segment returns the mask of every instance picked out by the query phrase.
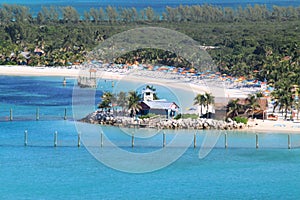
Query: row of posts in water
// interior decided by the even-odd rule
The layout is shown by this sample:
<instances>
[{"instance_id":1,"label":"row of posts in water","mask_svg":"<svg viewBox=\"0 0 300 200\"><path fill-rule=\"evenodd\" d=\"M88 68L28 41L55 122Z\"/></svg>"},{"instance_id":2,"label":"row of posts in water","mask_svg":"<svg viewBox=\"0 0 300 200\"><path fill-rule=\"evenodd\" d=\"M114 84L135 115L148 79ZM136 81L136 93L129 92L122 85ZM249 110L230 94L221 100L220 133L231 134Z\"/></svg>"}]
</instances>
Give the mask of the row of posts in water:
<instances>
[{"instance_id":1,"label":"row of posts in water","mask_svg":"<svg viewBox=\"0 0 300 200\"><path fill-rule=\"evenodd\" d=\"M39 108L36 108L36 120L38 121L40 118L40 112ZM10 111L9 120L12 121L13 121L13 110L11 107ZM64 111L64 120L67 120L67 108L65 108Z\"/></svg>"},{"instance_id":2,"label":"row of posts in water","mask_svg":"<svg viewBox=\"0 0 300 200\"><path fill-rule=\"evenodd\" d=\"M27 146L28 144L28 132L26 129L24 132L24 146ZM57 147L58 143L58 133L56 130L54 133L54 147ZM224 135L224 146L226 150L228 147L228 135L226 132ZM195 132L193 139L193 147L196 148L197 146L197 135ZM79 131L78 135L77 146L80 147L81 145L81 134ZM287 134L288 140L288 149L291 149L291 135L289 134ZM100 143L100 147L102 148L104 143L103 141L104 137L103 136L103 132L101 132ZM256 134L256 149L260 148L259 147L259 134ZM134 144L135 140L134 134L132 134L131 139L131 146L133 149L135 142ZM164 131L163 136L163 147L166 147L166 134Z\"/></svg>"}]
</instances>

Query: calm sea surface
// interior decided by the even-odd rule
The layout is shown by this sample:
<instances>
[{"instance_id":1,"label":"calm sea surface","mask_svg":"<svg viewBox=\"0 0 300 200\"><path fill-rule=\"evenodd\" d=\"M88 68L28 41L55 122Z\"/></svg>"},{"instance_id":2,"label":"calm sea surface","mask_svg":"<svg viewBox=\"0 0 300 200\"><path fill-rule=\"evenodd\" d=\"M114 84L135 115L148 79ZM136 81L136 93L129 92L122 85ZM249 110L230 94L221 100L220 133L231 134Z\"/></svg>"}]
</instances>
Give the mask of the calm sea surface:
<instances>
[{"instance_id":1,"label":"calm sea surface","mask_svg":"<svg viewBox=\"0 0 300 200\"><path fill-rule=\"evenodd\" d=\"M50 77L14 77L0 76L0 199L7 199L300 199L300 135L292 136L292 150L287 150L287 136L283 134L272 134L260 135L260 149L255 150L255 138L253 134L230 132L228 138L229 149L224 150L224 138L221 136L212 152L203 159L198 159L200 145L206 132L199 132L197 138L199 147L195 149L189 148L182 157L167 167L154 172L143 174L130 174L114 170L97 161L87 150L84 146L77 147L77 132L74 121L72 121L72 93L74 80L69 79L66 87L62 87L62 78ZM162 137L161 132L148 140L136 138L135 149L131 148L131 138L117 128L105 127L106 134L111 135L110 139L127 151L133 151L137 153L154 151L162 147ZM102 95L100 89L109 90L110 81L103 81L96 96ZM54 131L58 131L58 147L53 148L53 135ZM24 130L28 130L28 146L24 148ZM15 121L9 122L9 109L12 107ZM40 108L40 121L35 121L36 107ZM65 107L67 112L68 121L63 120ZM167 95L168 91L161 90L161 97ZM86 130L94 127L86 124ZM167 143L172 139L167 136Z\"/></svg>"},{"instance_id":2,"label":"calm sea surface","mask_svg":"<svg viewBox=\"0 0 300 200\"><path fill-rule=\"evenodd\" d=\"M273 5L284 6L300 6L300 0L243 0L239 1L231 0L164 0L166 1L158 0L151 0L153 1L145 0L134 0L130 1L122 0L69 0L44 0L46 1L36 0L27 1L21 0L14 0L8 1L4 0L0 0L0 4L5 3L26 5L30 7L32 12L35 14L40 10L42 6L73 6L82 14L84 10L88 10L92 7L105 7L111 5L117 7L135 7L139 10L146 8L150 6L154 8L156 12L163 12L166 6L170 6L173 7L181 5L186 5L209 4L225 7L238 7L239 5L244 7L248 5L261 4L266 4L270 9Z\"/></svg>"}]
</instances>

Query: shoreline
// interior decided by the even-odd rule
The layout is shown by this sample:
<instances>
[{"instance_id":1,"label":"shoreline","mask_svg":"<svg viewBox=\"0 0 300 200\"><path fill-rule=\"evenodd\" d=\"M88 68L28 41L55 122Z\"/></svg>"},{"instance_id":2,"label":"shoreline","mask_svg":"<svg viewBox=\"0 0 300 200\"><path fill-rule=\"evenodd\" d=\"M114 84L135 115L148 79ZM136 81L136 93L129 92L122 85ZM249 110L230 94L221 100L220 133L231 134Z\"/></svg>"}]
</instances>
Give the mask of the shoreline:
<instances>
[{"instance_id":1,"label":"shoreline","mask_svg":"<svg viewBox=\"0 0 300 200\"><path fill-rule=\"evenodd\" d=\"M277 121L265 120L255 120L253 121L249 121L248 124L251 127L245 127L247 128L240 130L242 131L258 133L269 134L275 134L279 133L290 134L300 134L300 123L296 123L291 121L285 121L281 120Z\"/></svg>"},{"instance_id":2,"label":"shoreline","mask_svg":"<svg viewBox=\"0 0 300 200\"><path fill-rule=\"evenodd\" d=\"M300 135L300 123L296 123L291 121L286 121L252 120L248 121L247 125L233 121L228 121L202 118L194 119L189 118L176 120L172 119L167 119L161 120L161 118L156 118L138 119L138 121L133 120L133 118L127 117L114 116L108 113L104 113L101 111L96 111L91 113L85 117L79 120L79 122L98 125L105 126L119 127L132 128L145 129L178 130L186 130L190 131L195 130L199 131L203 130L208 131L210 130L215 131L217 130L222 131L243 133L250 134L266 134L264 135L273 134Z\"/></svg>"},{"instance_id":3,"label":"shoreline","mask_svg":"<svg viewBox=\"0 0 300 200\"><path fill-rule=\"evenodd\" d=\"M223 85L217 84L213 81L209 80L204 80L203 83L199 84L187 81L175 79L164 79L164 77L150 77L136 74L135 72L131 73L123 73L104 71L99 70L96 74L97 78L105 79L109 79L117 81L121 81L122 80L130 82L139 83L145 83L162 85L168 87L174 88L181 89L188 92L199 93L210 92L216 97L224 98L223 99L222 103L226 100L231 97L235 97L242 98L247 97L247 93L239 89L232 89L226 88ZM8 66L4 65L0 67L0 75L7 76L40 76L45 77L50 76L55 77L71 77L73 78L78 77L81 75L89 75L89 71L82 69L82 66L58 67L48 67L16 66Z\"/></svg>"},{"instance_id":4,"label":"shoreline","mask_svg":"<svg viewBox=\"0 0 300 200\"><path fill-rule=\"evenodd\" d=\"M207 87L187 82L169 79L165 79L157 77L146 77L140 76L135 73L131 73L123 74L116 72L102 71L98 70L96 74L96 78L118 81L126 81L134 83L142 83L155 84L167 87L179 89L183 90L187 92L192 92L195 94L201 92L209 92L209 88ZM0 66L0 75L7 76L38 76L45 77L50 76L55 77L70 77L74 78L84 75L89 76L88 70L81 69L81 66L75 67L66 68L62 67L42 67L20 66ZM225 98L225 92L218 90L218 92L212 95L217 96ZM224 89L225 88L219 88Z\"/></svg>"},{"instance_id":5,"label":"shoreline","mask_svg":"<svg viewBox=\"0 0 300 200\"><path fill-rule=\"evenodd\" d=\"M70 68L54 67L41 67L21 66L14 66L16 65L11 66L3 65L4 66L0 66L0 75L7 76L49 76L68 77L77 77L80 71L79 69L75 69L74 67Z\"/></svg>"},{"instance_id":6,"label":"shoreline","mask_svg":"<svg viewBox=\"0 0 300 200\"><path fill-rule=\"evenodd\" d=\"M97 74L97 78L108 79L119 81L121 80L128 81L136 83L146 83L162 85L167 87L181 89L188 92L194 92L192 93L207 91L207 87L204 86L176 80L145 77L136 76L136 74L120 74L115 72L99 71ZM80 66L76 67L65 68L61 67L41 67L19 66L0 66L0 75L9 76L44 76L73 77L78 77L81 72L84 72L80 68ZM261 120L256 120L256 122L248 122L249 126L239 131L246 132L267 133L274 132L287 133L296 133L300 134L300 123L295 123L288 121L273 121L265 120L264 122ZM229 93L234 91L226 91Z\"/></svg>"}]
</instances>

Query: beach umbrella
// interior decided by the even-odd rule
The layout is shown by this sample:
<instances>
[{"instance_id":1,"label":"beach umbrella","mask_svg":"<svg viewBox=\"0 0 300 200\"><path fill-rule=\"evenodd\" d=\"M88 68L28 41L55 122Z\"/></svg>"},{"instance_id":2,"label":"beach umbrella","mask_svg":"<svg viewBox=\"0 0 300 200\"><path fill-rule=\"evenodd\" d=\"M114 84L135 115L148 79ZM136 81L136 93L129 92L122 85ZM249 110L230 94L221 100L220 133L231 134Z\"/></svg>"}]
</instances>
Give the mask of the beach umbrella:
<instances>
[{"instance_id":1,"label":"beach umbrella","mask_svg":"<svg viewBox=\"0 0 300 200\"><path fill-rule=\"evenodd\" d=\"M164 66L161 67L157 70L167 70L170 69Z\"/></svg>"},{"instance_id":2,"label":"beach umbrella","mask_svg":"<svg viewBox=\"0 0 300 200\"><path fill-rule=\"evenodd\" d=\"M195 71L194 67L193 69L192 67L189 71L189 72L194 73Z\"/></svg>"}]
</instances>

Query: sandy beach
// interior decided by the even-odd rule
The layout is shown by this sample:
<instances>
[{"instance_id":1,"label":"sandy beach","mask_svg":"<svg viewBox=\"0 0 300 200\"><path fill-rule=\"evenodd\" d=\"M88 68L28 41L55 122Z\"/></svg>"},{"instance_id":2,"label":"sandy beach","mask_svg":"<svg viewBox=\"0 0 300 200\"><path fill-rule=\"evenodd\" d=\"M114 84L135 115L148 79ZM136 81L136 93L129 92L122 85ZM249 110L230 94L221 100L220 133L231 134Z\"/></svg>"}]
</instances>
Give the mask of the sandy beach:
<instances>
[{"instance_id":1,"label":"sandy beach","mask_svg":"<svg viewBox=\"0 0 300 200\"><path fill-rule=\"evenodd\" d=\"M249 127L244 129L244 131L258 133L273 133L271 134L277 133L296 134L300 134L300 123L296 123L292 121L288 121L280 120L276 121L268 120L256 120L256 119L252 121L250 119L248 123Z\"/></svg>"},{"instance_id":2,"label":"sandy beach","mask_svg":"<svg viewBox=\"0 0 300 200\"><path fill-rule=\"evenodd\" d=\"M104 71L97 71L96 76L98 78L105 79L109 79L119 81L123 80L124 81L139 82L153 84L159 84L168 87L176 88L181 89L187 91L191 91L195 93L204 92L206 91L212 93L215 97L220 98L237 97L242 98L247 96L247 91L243 91L238 89L230 89L213 81L205 81L201 84L196 84L192 82L181 80L164 77L164 74L160 74L148 76L144 76L144 73L123 73ZM62 67L41 67L19 66L0 66L0 75L17 76L51 76L72 77L76 77L84 75L88 76L89 74L88 70L84 70L82 66Z\"/></svg>"},{"instance_id":3,"label":"sandy beach","mask_svg":"<svg viewBox=\"0 0 300 200\"><path fill-rule=\"evenodd\" d=\"M153 84L159 84L168 87L176 88L197 93L210 90L206 87L208 86L203 86L180 81L176 80L167 79L163 79L158 77L147 77L139 76L135 73L122 74L120 73L104 71L97 71L96 75L97 78L120 81L126 81L146 83ZM18 66L0 66L0 75L17 76L51 76L72 77L76 77L84 75L88 76L89 74L88 70L84 70L79 67L62 68L60 67L40 67ZM214 88L214 91L210 91L216 96L226 97L224 91L216 91L217 88Z\"/></svg>"},{"instance_id":4,"label":"sandy beach","mask_svg":"<svg viewBox=\"0 0 300 200\"><path fill-rule=\"evenodd\" d=\"M78 76L80 70L78 69L73 68L75 67L68 69L69 68L49 67L39 67L21 66L0 66L0 75L19 76L63 76L74 77Z\"/></svg>"}]
</instances>

